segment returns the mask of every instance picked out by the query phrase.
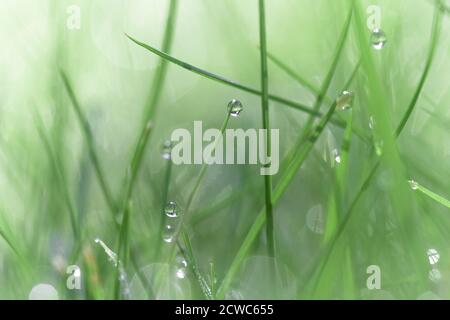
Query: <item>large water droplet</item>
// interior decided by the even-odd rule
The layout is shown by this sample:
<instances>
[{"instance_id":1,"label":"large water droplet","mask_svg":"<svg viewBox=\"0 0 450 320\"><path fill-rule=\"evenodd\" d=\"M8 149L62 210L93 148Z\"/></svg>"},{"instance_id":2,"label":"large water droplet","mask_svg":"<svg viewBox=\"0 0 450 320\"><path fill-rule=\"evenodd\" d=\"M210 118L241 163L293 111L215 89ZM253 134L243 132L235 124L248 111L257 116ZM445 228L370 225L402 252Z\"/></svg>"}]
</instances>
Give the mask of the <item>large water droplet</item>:
<instances>
[{"instance_id":1,"label":"large water droplet","mask_svg":"<svg viewBox=\"0 0 450 320\"><path fill-rule=\"evenodd\" d=\"M169 201L164 209L164 211L165 215L170 218L177 218L179 215L179 210L177 205L176 202L172 201Z\"/></svg>"},{"instance_id":2,"label":"large water droplet","mask_svg":"<svg viewBox=\"0 0 450 320\"><path fill-rule=\"evenodd\" d=\"M351 109L353 103L354 97L354 96L353 92L347 91L343 91L336 100L336 108L339 110L344 111L350 109Z\"/></svg>"},{"instance_id":3,"label":"large water droplet","mask_svg":"<svg viewBox=\"0 0 450 320\"><path fill-rule=\"evenodd\" d=\"M431 248L430 250L429 248L427 252L429 263L432 265L436 264L439 260L440 259L440 255L436 249Z\"/></svg>"},{"instance_id":4,"label":"large water droplet","mask_svg":"<svg viewBox=\"0 0 450 320\"><path fill-rule=\"evenodd\" d=\"M228 104L228 110L233 117L238 117L242 111L243 110L243 106L241 102L240 101L236 99L232 99Z\"/></svg>"},{"instance_id":5,"label":"large water droplet","mask_svg":"<svg viewBox=\"0 0 450 320\"><path fill-rule=\"evenodd\" d=\"M332 154L334 161L336 164L340 164L342 160L340 153L338 149L333 149L332 152Z\"/></svg>"},{"instance_id":6,"label":"large water droplet","mask_svg":"<svg viewBox=\"0 0 450 320\"><path fill-rule=\"evenodd\" d=\"M173 145L171 141L165 141L162 147L161 155L163 159L168 160L172 159L171 158L171 154Z\"/></svg>"},{"instance_id":7,"label":"large water droplet","mask_svg":"<svg viewBox=\"0 0 450 320\"><path fill-rule=\"evenodd\" d=\"M386 44L387 40L385 33L381 30L382 29L377 28L372 31L371 39L372 47L377 50L379 50L383 49Z\"/></svg>"},{"instance_id":8,"label":"large water droplet","mask_svg":"<svg viewBox=\"0 0 450 320\"><path fill-rule=\"evenodd\" d=\"M408 182L412 190L417 190L419 187L418 181L417 183L415 180L409 180Z\"/></svg>"}]
</instances>

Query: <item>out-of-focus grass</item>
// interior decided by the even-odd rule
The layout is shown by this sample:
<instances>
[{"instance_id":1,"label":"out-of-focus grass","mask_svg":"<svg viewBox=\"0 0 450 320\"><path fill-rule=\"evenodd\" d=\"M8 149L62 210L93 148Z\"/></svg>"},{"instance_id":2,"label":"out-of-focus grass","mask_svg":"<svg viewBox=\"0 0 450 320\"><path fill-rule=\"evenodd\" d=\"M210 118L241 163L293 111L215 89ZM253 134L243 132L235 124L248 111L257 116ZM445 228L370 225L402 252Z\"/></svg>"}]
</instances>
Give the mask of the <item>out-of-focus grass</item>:
<instances>
[{"instance_id":1,"label":"out-of-focus grass","mask_svg":"<svg viewBox=\"0 0 450 320\"><path fill-rule=\"evenodd\" d=\"M124 297L124 282L128 282L131 298L338 298L359 299L382 298L418 298L425 293L450 299L449 216L449 164L448 95L449 41L448 3L422 0L336 1L199 1L94 0L59 1L3 0L0 6L2 52L0 67L0 136L1 194L0 221L0 298L26 299L32 287L42 282L54 285L61 298L99 299ZM192 130L193 120L202 120L207 127L217 127L227 115L227 103L235 97L244 103L242 115L224 126L243 129L268 127L280 129L280 173L264 183L257 166L174 166L161 157L161 147L176 127ZM169 244L161 240L166 221L162 212L168 200L177 202L182 218L179 241ZM373 50L366 22L368 5L381 7L382 27L389 40L383 50ZM118 271L94 240L99 237L115 251L128 278L120 280ZM81 267L82 290L68 290L66 267L73 264ZM380 266L382 291L366 289L367 269L371 265ZM76 4L81 8L81 29L67 29L67 6ZM335 112L336 98L346 90L354 93L353 109ZM273 223L265 237L266 208L273 204ZM176 276L182 256L188 263L184 280ZM430 265L428 249L438 250L439 262ZM275 245L274 257L267 257L273 231ZM421 183L413 190L408 182L411 178ZM440 278L430 276L429 271L438 269ZM262 2L265 6L264 20L260 15ZM265 117L261 124L261 101Z\"/></svg>"}]
</instances>

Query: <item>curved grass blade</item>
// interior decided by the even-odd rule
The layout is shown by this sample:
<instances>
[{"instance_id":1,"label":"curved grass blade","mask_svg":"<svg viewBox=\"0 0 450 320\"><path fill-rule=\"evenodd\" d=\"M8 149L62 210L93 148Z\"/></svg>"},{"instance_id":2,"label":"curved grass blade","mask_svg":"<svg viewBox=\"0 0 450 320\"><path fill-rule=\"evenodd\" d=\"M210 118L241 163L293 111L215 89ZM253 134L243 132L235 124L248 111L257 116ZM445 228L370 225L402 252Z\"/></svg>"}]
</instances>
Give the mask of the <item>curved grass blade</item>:
<instances>
[{"instance_id":1,"label":"curved grass blade","mask_svg":"<svg viewBox=\"0 0 450 320\"><path fill-rule=\"evenodd\" d=\"M129 35L126 35L129 39L138 45L147 50L158 56L171 62L189 71L220 83L228 85L249 93L261 96L262 92L258 90L238 83L227 79L221 76L212 73L189 64L174 57L157 49L139 41L135 39ZM270 100L277 102L313 115L317 117L323 116L320 112L315 111L308 107L287 99L271 94L268 95ZM339 127L343 127L344 125L341 121L333 120L332 122Z\"/></svg>"},{"instance_id":2,"label":"curved grass blade","mask_svg":"<svg viewBox=\"0 0 450 320\"><path fill-rule=\"evenodd\" d=\"M259 0L259 29L260 41L261 85L261 93L262 121L263 129L266 130L265 142L267 155L271 157L271 138L269 129L270 127L269 102L268 92L269 91L267 57L266 21L265 12L265 0ZM274 256L275 252L275 248L273 230L273 216L272 193L272 175L266 175L264 176L266 216L266 232L269 256Z\"/></svg>"},{"instance_id":3,"label":"curved grass blade","mask_svg":"<svg viewBox=\"0 0 450 320\"><path fill-rule=\"evenodd\" d=\"M450 208L450 201L428 189L417 182L413 180L410 180L409 182L412 189L415 190L419 191L430 198L444 206L448 208Z\"/></svg>"}]
</instances>

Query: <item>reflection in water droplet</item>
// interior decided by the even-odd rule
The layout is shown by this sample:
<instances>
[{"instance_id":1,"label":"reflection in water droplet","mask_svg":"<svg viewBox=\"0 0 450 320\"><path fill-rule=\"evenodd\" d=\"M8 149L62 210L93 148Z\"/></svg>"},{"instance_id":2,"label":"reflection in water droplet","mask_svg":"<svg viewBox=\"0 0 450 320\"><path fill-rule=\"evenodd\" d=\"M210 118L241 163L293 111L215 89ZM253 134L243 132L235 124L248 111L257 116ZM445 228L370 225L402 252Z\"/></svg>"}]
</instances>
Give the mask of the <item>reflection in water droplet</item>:
<instances>
[{"instance_id":1,"label":"reflection in water droplet","mask_svg":"<svg viewBox=\"0 0 450 320\"><path fill-rule=\"evenodd\" d=\"M171 158L171 154L173 145L171 141L165 141L163 145L161 154L162 158L166 160L170 160Z\"/></svg>"},{"instance_id":2,"label":"reflection in water droplet","mask_svg":"<svg viewBox=\"0 0 450 320\"><path fill-rule=\"evenodd\" d=\"M52 285L43 283L44 284L39 284L33 287L30 292L29 295L29 300L58 300L59 296L57 291Z\"/></svg>"},{"instance_id":3,"label":"reflection in water droplet","mask_svg":"<svg viewBox=\"0 0 450 320\"><path fill-rule=\"evenodd\" d=\"M343 91L340 96L336 99L336 108L339 110L344 111L350 109L352 106L354 98L354 96L353 92L347 91Z\"/></svg>"},{"instance_id":4,"label":"reflection in water droplet","mask_svg":"<svg viewBox=\"0 0 450 320\"><path fill-rule=\"evenodd\" d=\"M177 206L176 202L172 201L170 201L166 206L164 210L164 214L165 213L167 217L172 218L177 218L179 214L178 206Z\"/></svg>"},{"instance_id":5,"label":"reflection in water droplet","mask_svg":"<svg viewBox=\"0 0 450 320\"><path fill-rule=\"evenodd\" d=\"M430 264L432 265L436 264L439 260L440 259L440 255L436 249L430 248L432 249L428 249L427 253L429 261Z\"/></svg>"},{"instance_id":6,"label":"reflection in water droplet","mask_svg":"<svg viewBox=\"0 0 450 320\"><path fill-rule=\"evenodd\" d=\"M309 210L306 217L306 223L308 228L313 232L317 234L323 234L324 232L324 217L323 210L321 205L316 205Z\"/></svg>"},{"instance_id":7,"label":"reflection in water droplet","mask_svg":"<svg viewBox=\"0 0 450 320\"><path fill-rule=\"evenodd\" d=\"M236 99L232 99L229 103L228 106L228 110L233 117L238 117L243 110L243 106L241 102L240 101Z\"/></svg>"},{"instance_id":8,"label":"reflection in water droplet","mask_svg":"<svg viewBox=\"0 0 450 320\"><path fill-rule=\"evenodd\" d=\"M385 33L380 29L379 28L375 28L372 33L371 38L372 47L377 50L379 50L383 49L386 44L387 40Z\"/></svg>"},{"instance_id":9,"label":"reflection in water droplet","mask_svg":"<svg viewBox=\"0 0 450 320\"><path fill-rule=\"evenodd\" d=\"M409 180L408 182L412 190L417 190L419 189L419 185L418 182L417 182L414 180Z\"/></svg>"}]
</instances>

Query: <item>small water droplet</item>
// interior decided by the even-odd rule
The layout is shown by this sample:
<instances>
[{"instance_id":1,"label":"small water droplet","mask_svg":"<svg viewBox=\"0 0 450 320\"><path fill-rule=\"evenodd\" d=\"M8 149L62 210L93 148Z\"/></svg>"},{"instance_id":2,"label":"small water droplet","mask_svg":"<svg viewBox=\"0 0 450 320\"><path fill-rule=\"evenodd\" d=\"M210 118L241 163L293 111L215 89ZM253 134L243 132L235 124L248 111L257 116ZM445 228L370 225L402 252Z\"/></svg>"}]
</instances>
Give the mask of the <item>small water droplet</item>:
<instances>
[{"instance_id":1,"label":"small water droplet","mask_svg":"<svg viewBox=\"0 0 450 320\"><path fill-rule=\"evenodd\" d=\"M342 160L340 153L338 149L333 149L332 154L333 158L335 162L335 163L340 164Z\"/></svg>"},{"instance_id":2,"label":"small water droplet","mask_svg":"<svg viewBox=\"0 0 450 320\"><path fill-rule=\"evenodd\" d=\"M387 39L385 34L381 29L377 28L372 31L371 39L372 47L377 50L380 50L384 48L387 42Z\"/></svg>"},{"instance_id":3,"label":"small water droplet","mask_svg":"<svg viewBox=\"0 0 450 320\"><path fill-rule=\"evenodd\" d=\"M439 260L440 259L440 255L436 249L430 248L432 249L428 249L427 253L429 261L430 264L432 265L436 264Z\"/></svg>"},{"instance_id":4,"label":"small water droplet","mask_svg":"<svg viewBox=\"0 0 450 320\"><path fill-rule=\"evenodd\" d=\"M176 202L172 201L169 201L164 209L164 211L165 215L170 218L177 218L179 215L179 211Z\"/></svg>"},{"instance_id":5,"label":"small water droplet","mask_svg":"<svg viewBox=\"0 0 450 320\"><path fill-rule=\"evenodd\" d=\"M232 99L229 103L228 106L228 110L233 117L238 117L242 111L243 110L243 106L241 102L240 101L236 99Z\"/></svg>"},{"instance_id":6,"label":"small water droplet","mask_svg":"<svg viewBox=\"0 0 450 320\"><path fill-rule=\"evenodd\" d=\"M171 158L171 154L173 145L171 141L165 141L162 147L161 155L163 159L168 160L172 159Z\"/></svg>"},{"instance_id":7,"label":"small water droplet","mask_svg":"<svg viewBox=\"0 0 450 320\"><path fill-rule=\"evenodd\" d=\"M183 256L177 256L176 259L176 277L180 279L184 279L186 277L187 273L187 266L188 266L187 262L184 258Z\"/></svg>"},{"instance_id":8,"label":"small water droplet","mask_svg":"<svg viewBox=\"0 0 450 320\"><path fill-rule=\"evenodd\" d=\"M347 91L343 91L336 100L336 108L339 110L344 111L350 109L351 109L353 103L354 97L354 96L353 92Z\"/></svg>"},{"instance_id":9,"label":"small water droplet","mask_svg":"<svg viewBox=\"0 0 450 320\"><path fill-rule=\"evenodd\" d=\"M167 243L172 243L174 239L174 235L176 231L174 226L173 226L169 224L165 226L163 232L163 241Z\"/></svg>"},{"instance_id":10,"label":"small water droplet","mask_svg":"<svg viewBox=\"0 0 450 320\"><path fill-rule=\"evenodd\" d=\"M418 181L417 183L415 180L409 180L408 182L412 190L417 190L419 187Z\"/></svg>"}]
</instances>

